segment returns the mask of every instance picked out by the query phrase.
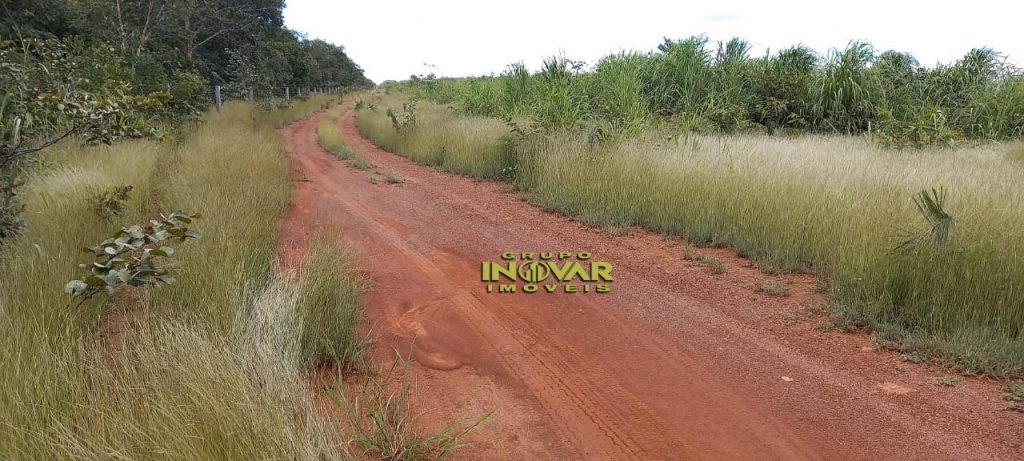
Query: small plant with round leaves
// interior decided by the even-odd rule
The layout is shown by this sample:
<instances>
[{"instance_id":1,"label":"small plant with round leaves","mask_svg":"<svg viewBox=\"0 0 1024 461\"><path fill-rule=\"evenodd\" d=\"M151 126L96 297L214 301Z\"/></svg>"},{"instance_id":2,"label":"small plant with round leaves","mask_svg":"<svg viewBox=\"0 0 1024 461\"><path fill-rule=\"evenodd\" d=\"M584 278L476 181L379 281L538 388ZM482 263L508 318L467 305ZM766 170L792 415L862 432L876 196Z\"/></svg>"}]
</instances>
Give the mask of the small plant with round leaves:
<instances>
[{"instance_id":1,"label":"small plant with round leaves","mask_svg":"<svg viewBox=\"0 0 1024 461\"><path fill-rule=\"evenodd\" d=\"M69 281L64 288L65 292L79 299L78 306L100 293L112 294L122 286L157 286L174 284L176 280L161 259L172 257L174 249L164 243L201 238L201 231L189 226L201 215L176 211L168 215L161 214L160 219L151 220L149 224L123 227L110 238L83 250L95 256L92 264L80 264L89 271L79 279Z\"/></svg>"}]
</instances>

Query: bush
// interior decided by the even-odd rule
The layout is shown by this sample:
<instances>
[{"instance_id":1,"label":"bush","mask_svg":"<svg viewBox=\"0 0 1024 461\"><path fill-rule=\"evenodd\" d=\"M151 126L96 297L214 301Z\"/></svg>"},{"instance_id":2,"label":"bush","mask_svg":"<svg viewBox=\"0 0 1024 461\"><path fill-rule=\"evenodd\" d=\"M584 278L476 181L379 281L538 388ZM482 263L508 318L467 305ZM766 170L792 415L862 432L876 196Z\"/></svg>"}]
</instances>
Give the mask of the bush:
<instances>
[{"instance_id":1,"label":"bush","mask_svg":"<svg viewBox=\"0 0 1024 461\"><path fill-rule=\"evenodd\" d=\"M169 108L177 115L197 115L203 112L211 103L209 83L203 77L196 73L188 71L176 73L170 85L172 99L168 103Z\"/></svg>"}]
</instances>

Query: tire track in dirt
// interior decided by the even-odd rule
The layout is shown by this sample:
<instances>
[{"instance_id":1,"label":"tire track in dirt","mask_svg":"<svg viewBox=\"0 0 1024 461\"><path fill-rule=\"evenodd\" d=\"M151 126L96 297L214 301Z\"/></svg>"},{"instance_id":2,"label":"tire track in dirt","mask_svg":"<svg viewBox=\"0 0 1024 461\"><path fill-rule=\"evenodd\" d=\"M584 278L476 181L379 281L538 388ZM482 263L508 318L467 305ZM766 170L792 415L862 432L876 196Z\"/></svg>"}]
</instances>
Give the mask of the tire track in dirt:
<instances>
[{"instance_id":1,"label":"tire track in dirt","mask_svg":"<svg viewBox=\"0 0 1024 461\"><path fill-rule=\"evenodd\" d=\"M815 459L828 458L869 459L881 457L945 459L1012 458L1021 448L1012 428L1022 419L985 403L999 392L991 383L975 382L951 399L921 385L929 372L917 369L892 378L892 356L854 352L866 340L856 335L815 335L798 312L800 302L816 302L808 277L782 277L794 291L792 298L754 298L748 284L759 274L728 254L719 254L730 267L729 275L719 278L680 260L679 244L640 232L616 238L522 203L499 186L438 172L382 151L358 136L351 112L339 121L347 144L383 172L393 172L409 180L401 185L372 184L364 171L349 168L319 148L314 134L319 115L284 129L297 175L295 199L282 230L280 249L283 262L296 261L309 235L320 227L336 228L357 251L374 284L366 299L367 316L382 345L412 352L417 364L412 370L425 425L436 428L453 419L478 417L482 409L497 410L488 430L476 430L461 455L473 459ZM479 263L507 251L589 251L616 264L612 294L486 294L479 279ZM877 391L879 383L892 379L918 386L912 394L895 397ZM780 380L783 373L797 377L793 383Z\"/></svg>"}]
</instances>

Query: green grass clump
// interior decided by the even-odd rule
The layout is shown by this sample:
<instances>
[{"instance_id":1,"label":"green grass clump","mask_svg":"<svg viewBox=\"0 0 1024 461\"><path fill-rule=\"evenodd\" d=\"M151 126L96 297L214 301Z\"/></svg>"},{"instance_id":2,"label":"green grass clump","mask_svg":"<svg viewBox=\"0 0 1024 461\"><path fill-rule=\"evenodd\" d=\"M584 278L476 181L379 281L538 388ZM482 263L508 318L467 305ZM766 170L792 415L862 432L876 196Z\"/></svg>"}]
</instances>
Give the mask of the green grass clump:
<instances>
[{"instance_id":1,"label":"green grass clump","mask_svg":"<svg viewBox=\"0 0 1024 461\"><path fill-rule=\"evenodd\" d=\"M339 159L346 161L346 165L362 170L373 168L373 165L348 148L345 144L339 128L337 124L340 115L336 114L330 114L317 124L316 129L319 144L325 149Z\"/></svg>"},{"instance_id":2,"label":"green grass clump","mask_svg":"<svg viewBox=\"0 0 1024 461\"><path fill-rule=\"evenodd\" d=\"M725 273L725 268L720 258L704 253L695 252L690 246L686 246L683 251L683 259L696 262L709 268L714 274L721 274Z\"/></svg>"},{"instance_id":3,"label":"green grass clump","mask_svg":"<svg viewBox=\"0 0 1024 461\"><path fill-rule=\"evenodd\" d=\"M305 363L315 365L327 362L345 370L361 368L366 342L358 333L357 326L361 317L360 297L363 289L363 279L353 262L353 256L338 243L335 237L328 235L321 235L313 238L300 272L298 311L302 320L301 351Z\"/></svg>"},{"instance_id":4,"label":"green grass clump","mask_svg":"<svg viewBox=\"0 0 1024 461\"><path fill-rule=\"evenodd\" d=\"M368 376L356 392L348 392L343 385L327 389L333 404L347 414L352 430L352 441L364 454L374 459L413 461L425 459L442 459L457 449L463 436L490 417L493 412L489 412L472 421L457 421L446 426L433 434L421 435L418 425L418 416L409 411L410 383L409 379L408 360L398 355L390 368L378 375Z\"/></svg>"},{"instance_id":5,"label":"green grass clump","mask_svg":"<svg viewBox=\"0 0 1024 461\"><path fill-rule=\"evenodd\" d=\"M1003 390L1003 398L1007 403L1006 409L1020 412L1024 412L1024 384L1018 383L1008 383Z\"/></svg>"},{"instance_id":6,"label":"green grass clump","mask_svg":"<svg viewBox=\"0 0 1024 461\"><path fill-rule=\"evenodd\" d=\"M185 323L153 319L135 328L123 352L110 367L96 357L89 364L86 383L91 387L89 404L77 411L83 419L64 442L53 441L47 449L52 453L93 459L104 458L114 451L128 458L149 458L155 453L170 453L189 459L246 459L267 457L277 459L350 459L338 435L317 414L306 384L294 317L298 297L293 284L288 279L280 279L250 294L246 304L228 307L238 315L229 335L215 334Z\"/></svg>"},{"instance_id":7,"label":"green grass clump","mask_svg":"<svg viewBox=\"0 0 1024 461\"><path fill-rule=\"evenodd\" d=\"M814 329L822 333L828 333L833 331L836 329L836 325L832 322L824 322L815 324Z\"/></svg>"},{"instance_id":8,"label":"green grass clump","mask_svg":"<svg viewBox=\"0 0 1024 461\"><path fill-rule=\"evenodd\" d=\"M755 290L762 292L771 296L786 296L789 294L789 290L787 286L780 282L767 281L759 277L755 282Z\"/></svg>"},{"instance_id":9,"label":"green grass clump","mask_svg":"<svg viewBox=\"0 0 1024 461\"><path fill-rule=\"evenodd\" d=\"M176 255L178 262L187 269L176 275L179 283L152 300L151 309L169 317L193 321L219 332L229 331L236 318L232 309L218 306L238 306L245 303L238 283L257 283L269 281L273 277L278 220L290 202L291 188L289 165L283 140L274 130L260 127L242 128L253 111L248 104L226 104L223 112L210 114L190 137L189 143L162 157L155 173L161 177L153 192L154 201L163 207L202 212L201 228L206 236L213 236L189 243L189 251ZM246 197L244 206L239 206L239 197ZM246 162L238 162L245 151Z\"/></svg>"},{"instance_id":10,"label":"green grass clump","mask_svg":"<svg viewBox=\"0 0 1024 461\"><path fill-rule=\"evenodd\" d=\"M367 170L373 168L373 165L364 159L360 157L356 157L351 159L346 162L351 167L362 170Z\"/></svg>"},{"instance_id":11,"label":"green grass clump","mask_svg":"<svg viewBox=\"0 0 1024 461\"><path fill-rule=\"evenodd\" d=\"M725 268L721 260L715 256L706 254L701 254L698 261L702 264L710 269L712 273L719 274L725 273Z\"/></svg>"}]
</instances>

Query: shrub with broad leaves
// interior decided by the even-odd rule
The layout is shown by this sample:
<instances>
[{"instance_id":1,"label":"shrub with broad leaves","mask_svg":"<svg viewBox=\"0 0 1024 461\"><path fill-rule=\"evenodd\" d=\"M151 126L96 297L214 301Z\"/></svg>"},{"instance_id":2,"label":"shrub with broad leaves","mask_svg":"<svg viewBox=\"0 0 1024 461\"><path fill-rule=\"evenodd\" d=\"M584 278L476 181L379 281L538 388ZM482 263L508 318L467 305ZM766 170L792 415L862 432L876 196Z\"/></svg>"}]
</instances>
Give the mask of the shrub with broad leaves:
<instances>
[{"instance_id":1,"label":"shrub with broad leaves","mask_svg":"<svg viewBox=\"0 0 1024 461\"><path fill-rule=\"evenodd\" d=\"M201 215L176 211L168 215L161 215L159 220L151 220L149 224L123 227L110 238L83 250L95 256L92 264L80 264L89 271L79 279L72 280L65 285L64 291L80 299L80 304L100 293L112 294L122 286L171 285L176 281L162 261L174 255L174 249L164 243L176 241L180 242L201 237L201 231L189 226Z\"/></svg>"}]
</instances>

